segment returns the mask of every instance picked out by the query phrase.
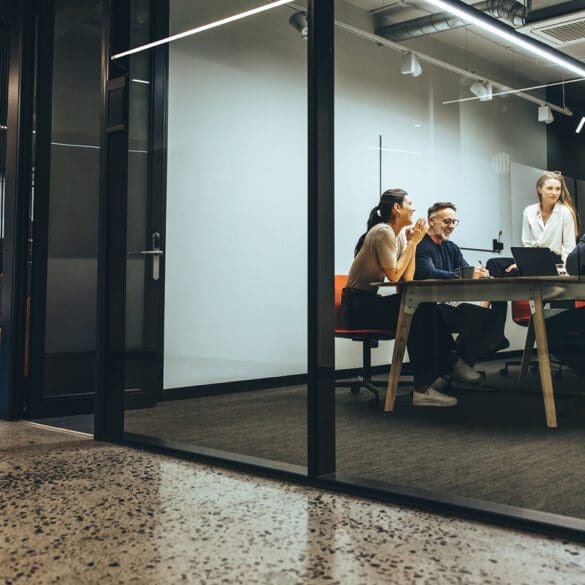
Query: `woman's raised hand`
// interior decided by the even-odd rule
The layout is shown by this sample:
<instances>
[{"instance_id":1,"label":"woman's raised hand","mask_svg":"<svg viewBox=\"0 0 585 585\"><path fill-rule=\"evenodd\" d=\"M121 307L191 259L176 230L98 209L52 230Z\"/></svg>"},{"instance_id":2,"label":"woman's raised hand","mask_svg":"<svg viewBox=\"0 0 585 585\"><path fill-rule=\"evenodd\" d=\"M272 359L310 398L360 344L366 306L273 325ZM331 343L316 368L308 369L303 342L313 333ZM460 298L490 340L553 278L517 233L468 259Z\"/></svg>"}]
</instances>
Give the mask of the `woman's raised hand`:
<instances>
[{"instance_id":1,"label":"woman's raised hand","mask_svg":"<svg viewBox=\"0 0 585 585\"><path fill-rule=\"evenodd\" d=\"M418 245L425 235L427 231L427 220L423 218L418 219L412 228L407 232L407 238L409 242L412 242L416 245Z\"/></svg>"}]
</instances>

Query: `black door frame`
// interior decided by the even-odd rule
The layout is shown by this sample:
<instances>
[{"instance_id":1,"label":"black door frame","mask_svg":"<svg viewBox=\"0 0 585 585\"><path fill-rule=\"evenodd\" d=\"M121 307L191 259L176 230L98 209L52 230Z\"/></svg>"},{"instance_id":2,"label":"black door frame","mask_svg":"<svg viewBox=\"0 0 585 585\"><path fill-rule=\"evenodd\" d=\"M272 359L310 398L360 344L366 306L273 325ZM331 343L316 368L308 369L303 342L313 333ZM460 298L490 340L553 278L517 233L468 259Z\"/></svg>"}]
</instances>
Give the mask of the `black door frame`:
<instances>
[{"instance_id":1,"label":"black door frame","mask_svg":"<svg viewBox=\"0 0 585 585\"><path fill-rule=\"evenodd\" d=\"M162 393L163 336L164 324L164 287L165 261L161 263L159 284L152 287L150 275L145 271L144 342L145 355L157 373L142 393L125 395L125 375L128 363L125 347L126 331L127 209L128 204L129 90L129 59L126 57L112 61L109 56L128 48L130 36L131 0L112 1L106 0L105 5L104 33L102 45L103 129L101 145L99 245L98 252L97 352L95 419L94 425L96 438L118 442L123 438L124 407L141 406L158 401ZM161 248L165 250L166 180L166 116L154 116L152 112L166 112L168 47L162 46L152 52L151 65L148 185L147 233L159 232ZM168 33L168 2L151 0L151 38L165 37Z\"/></svg>"}]
</instances>

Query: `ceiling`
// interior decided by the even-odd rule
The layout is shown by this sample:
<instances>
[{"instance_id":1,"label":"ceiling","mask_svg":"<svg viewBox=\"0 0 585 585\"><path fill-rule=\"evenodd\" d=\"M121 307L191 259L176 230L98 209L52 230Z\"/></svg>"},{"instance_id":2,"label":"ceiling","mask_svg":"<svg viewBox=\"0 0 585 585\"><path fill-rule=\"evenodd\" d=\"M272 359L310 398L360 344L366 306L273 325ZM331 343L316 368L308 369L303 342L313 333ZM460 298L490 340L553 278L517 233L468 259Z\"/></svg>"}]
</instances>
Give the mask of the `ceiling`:
<instances>
[{"instance_id":1,"label":"ceiling","mask_svg":"<svg viewBox=\"0 0 585 585\"><path fill-rule=\"evenodd\" d=\"M489 77L489 68L497 67L500 72L505 69L503 81L515 86L533 83L547 83L576 77L575 75L514 47L507 46L505 42L472 25L436 33L401 43L407 47L438 56L442 60ZM436 7L421 0L346 0L351 4L360 9L369 13L374 28L397 23L439 12ZM581 60L585 60L585 40L560 49L564 53ZM532 0L534 9L547 9L564 4L567 0ZM478 2L475 0L466 2L472 4ZM575 86L585 87L582 82Z\"/></svg>"}]
</instances>

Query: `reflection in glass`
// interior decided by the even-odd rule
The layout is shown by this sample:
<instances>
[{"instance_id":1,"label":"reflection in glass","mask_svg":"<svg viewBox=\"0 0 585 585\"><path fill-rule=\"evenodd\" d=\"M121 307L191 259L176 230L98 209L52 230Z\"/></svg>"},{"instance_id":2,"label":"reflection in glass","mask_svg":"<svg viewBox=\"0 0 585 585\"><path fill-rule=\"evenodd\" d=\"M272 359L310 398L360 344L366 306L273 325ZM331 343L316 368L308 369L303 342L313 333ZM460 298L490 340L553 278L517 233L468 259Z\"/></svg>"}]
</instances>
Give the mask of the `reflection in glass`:
<instances>
[{"instance_id":1,"label":"reflection in glass","mask_svg":"<svg viewBox=\"0 0 585 585\"><path fill-rule=\"evenodd\" d=\"M48 248L44 377L44 397L93 392L94 377L97 265L97 220L99 177L100 103L100 67L102 2L57 0L55 4L55 25L52 67L50 173L48 220Z\"/></svg>"}]
</instances>

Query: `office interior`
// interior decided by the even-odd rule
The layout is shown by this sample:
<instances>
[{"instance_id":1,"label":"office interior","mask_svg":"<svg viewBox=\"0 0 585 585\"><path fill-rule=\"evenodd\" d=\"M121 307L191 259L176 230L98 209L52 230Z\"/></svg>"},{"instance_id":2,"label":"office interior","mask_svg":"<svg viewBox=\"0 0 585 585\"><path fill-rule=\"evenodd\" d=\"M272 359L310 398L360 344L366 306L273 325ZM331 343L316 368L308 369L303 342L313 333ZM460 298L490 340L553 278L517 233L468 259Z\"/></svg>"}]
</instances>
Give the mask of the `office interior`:
<instances>
[{"instance_id":1,"label":"office interior","mask_svg":"<svg viewBox=\"0 0 585 585\"><path fill-rule=\"evenodd\" d=\"M210 0L127 1L125 13L97 0L55 0L34 8L38 35L35 45L28 247L21 362L23 374L17 417L93 434L94 402L100 355L100 223L105 164L126 193L122 237L125 244L122 273L124 281L123 441L236 462L303 477L308 474L309 286L309 139L310 111L308 30L314 3L288 2L238 20L127 55L108 55L109 80L124 79L127 98L125 157L108 158L103 149L121 129L104 114L104 30L124 29L129 49L259 7L258 0ZM523 208L538 202L534 183L545 170L561 171L575 201L582 236L585 226L584 134L575 131L585 111L584 82L574 73L473 25L442 15L431 25L397 26L443 11L426 1L334 0L334 14L334 274L347 274L369 213L384 189L401 187L410 193L419 218L436 201L453 201L460 223L452 237L471 265L485 265L491 257L511 257L510 247L520 246ZM406 365L393 412L385 412L383 406L394 340L382 340L372 351L372 367L382 401L375 405L367 388L336 387L334 403L335 474L375 487L381 493L413 494L428 502L454 501L464 510L495 510L500 517L534 517L542 525L585 527L584 478L585 384L571 368L552 360L558 428L547 427L537 358L524 381L518 381L518 364L527 334L526 323L516 323L509 307L505 333L511 345L474 366L485 375L481 387L454 382L448 391L460 401L455 408L416 408L411 403L412 380ZM576 60L585 59L584 12L558 0L534 0L526 5L512 0L504 4L481 3L481 11ZM341 337L335 340L335 380L350 381L362 375L362 343ZM555 40L545 30L573 25L570 40Z\"/></svg>"}]
</instances>

